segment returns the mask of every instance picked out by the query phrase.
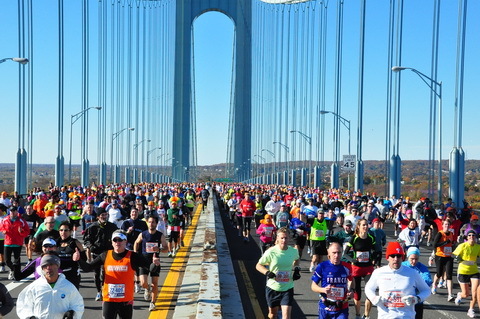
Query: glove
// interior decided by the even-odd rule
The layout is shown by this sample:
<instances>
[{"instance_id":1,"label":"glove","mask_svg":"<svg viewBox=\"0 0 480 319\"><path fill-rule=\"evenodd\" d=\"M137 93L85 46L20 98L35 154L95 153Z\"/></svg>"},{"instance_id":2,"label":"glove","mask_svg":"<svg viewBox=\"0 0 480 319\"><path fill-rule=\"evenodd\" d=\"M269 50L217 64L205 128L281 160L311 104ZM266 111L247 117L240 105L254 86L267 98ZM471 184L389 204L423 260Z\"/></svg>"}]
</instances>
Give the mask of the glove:
<instances>
[{"instance_id":1,"label":"glove","mask_svg":"<svg viewBox=\"0 0 480 319\"><path fill-rule=\"evenodd\" d=\"M408 306L417 304L419 302L419 298L416 296L410 295L408 295L401 298L404 303Z\"/></svg>"},{"instance_id":2,"label":"glove","mask_svg":"<svg viewBox=\"0 0 480 319\"><path fill-rule=\"evenodd\" d=\"M70 311L65 312L63 316L63 319L73 319L74 317L74 313L76 313L72 310L68 310Z\"/></svg>"},{"instance_id":3,"label":"glove","mask_svg":"<svg viewBox=\"0 0 480 319\"><path fill-rule=\"evenodd\" d=\"M300 269L301 271L300 267L296 266L294 269L293 278L294 281L299 279L301 278Z\"/></svg>"},{"instance_id":4,"label":"glove","mask_svg":"<svg viewBox=\"0 0 480 319\"><path fill-rule=\"evenodd\" d=\"M268 277L266 278L272 279L276 277L276 274L270 271L267 271L265 275Z\"/></svg>"},{"instance_id":5,"label":"glove","mask_svg":"<svg viewBox=\"0 0 480 319\"><path fill-rule=\"evenodd\" d=\"M375 296L371 301L374 306L377 306L378 304L382 304L386 302L388 299L386 297L382 296Z\"/></svg>"}]
</instances>

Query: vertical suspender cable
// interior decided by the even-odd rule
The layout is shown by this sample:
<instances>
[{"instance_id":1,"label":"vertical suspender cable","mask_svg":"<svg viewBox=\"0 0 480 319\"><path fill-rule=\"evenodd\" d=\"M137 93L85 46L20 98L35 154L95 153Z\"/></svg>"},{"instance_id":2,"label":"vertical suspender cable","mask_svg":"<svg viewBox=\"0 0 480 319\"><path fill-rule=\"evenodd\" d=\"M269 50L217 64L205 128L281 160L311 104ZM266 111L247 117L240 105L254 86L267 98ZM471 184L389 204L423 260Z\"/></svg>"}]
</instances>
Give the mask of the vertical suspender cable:
<instances>
[{"instance_id":1,"label":"vertical suspender cable","mask_svg":"<svg viewBox=\"0 0 480 319\"><path fill-rule=\"evenodd\" d=\"M360 36L359 59L359 69L358 92L358 104L357 137L357 149L356 153L357 155L356 176L354 188L356 190L363 190L363 179L362 154L363 146L362 148L363 134L363 108L364 86L364 76L365 36L366 12L366 0L361 0L360 25Z\"/></svg>"},{"instance_id":2,"label":"vertical suspender cable","mask_svg":"<svg viewBox=\"0 0 480 319\"><path fill-rule=\"evenodd\" d=\"M33 73L34 69L34 65L32 61L34 61L33 30L33 5L32 0L28 0L28 30L27 34L28 40L28 56L30 60L29 64L27 65L28 69L28 101L27 122L28 138L27 142L28 166L28 176L26 186L27 189L29 189L29 183L32 183L33 165L33 145L34 131L33 133L34 106L33 102L34 100ZM62 141L60 151L63 156L63 134L58 138ZM63 173L63 166L62 168L62 175Z\"/></svg>"},{"instance_id":3,"label":"vertical suspender cable","mask_svg":"<svg viewBox=\"0 0 480 319\"><path fill-rule=\"evenodd\" d=\"M435 146L437 125L441 125L441 123L436 124L436 115L438 110L436 110L436 91L431 90L430 99L430 117L429 148L429 167L428 192L429 198L433 197L434 179L435 159ZM431 78L435 81L437 80L438 68L438 55L439 33L440 11L440 0L434 0L433 20L432 41L432 46L431 57L432 61L431 66ZM431 81L431 88L436 85Z\"/></svg>"},{"instance_id":4,"label":"vertical suspender cable","mask_svg":"<svg viewBox=\"0 0 480 319\"><path fill-rule=\"evenodd\" d=\"M387 92L386 107L385 130L385 190L385 194L389 194L389 184L388 182L390 178L389 162L391 157L392 151L392 105L393 75L390 70L393 65L393 42L394 36L395 14L395 4L396 0L390 0L389 21L389 32L387 54Z\"/></svg>"},{"instance_id":5,"label":"vertical suspender cable","mask_svg":"<svg viewBox=\"0 0 480 319\"><path fill-rule=\"evenodd\" d=\"M287 24L287 40L286 49L287 53L286 60L286 75L285 90L286 94L285 99L285 108L284 106L285 112L284 117L285 121L283 125L284 131L284 140L286 143L289 139L289 127L288 123L289 115L289 107L290 77L290 37L291 31L290 33L291 27L291 8L292 7L288 6L287 15L288 19ZM293 158L293 151L289 159L286 151L285 157L287 164L287 171L289 168L289 162L291 162ZM289 184L291 181L285 181L285 184ZM292 149L292 147L289 148Z\"/></svg>"}]
</instances>

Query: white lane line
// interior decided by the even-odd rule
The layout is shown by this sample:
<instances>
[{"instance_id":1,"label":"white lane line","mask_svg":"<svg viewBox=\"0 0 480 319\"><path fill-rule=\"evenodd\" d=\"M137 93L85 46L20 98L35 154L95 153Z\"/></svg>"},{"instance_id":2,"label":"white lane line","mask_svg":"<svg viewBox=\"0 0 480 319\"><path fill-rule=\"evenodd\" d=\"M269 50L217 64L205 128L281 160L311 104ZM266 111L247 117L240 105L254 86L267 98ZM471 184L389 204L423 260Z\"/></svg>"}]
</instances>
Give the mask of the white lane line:
<instances>
[{"instance_id":1,"label":"white lane line","mask_svg":"<svg viewBox=\"0 0 480 319\"><path fill-rule=\"evenodd\" d=\"M434 305L429 303L430 302L425 301L424 304L427 304L429 307L430 308L438 312L447 318L452 319L457 319L459 318L449 313Z\"/></svg>"},{"instance_id":2,"label":"white lane line","mask_svg":"<svg viewBox=\"0 0 480 319\"><path fill-rule=\"evenodd\" d=\"M6 287L9 292L18 287L28 282L33 281L34 277L34 275L33 274L22 280L20 281L15 281L10 283L6 285Z\"/></svg>"}]
</instances>

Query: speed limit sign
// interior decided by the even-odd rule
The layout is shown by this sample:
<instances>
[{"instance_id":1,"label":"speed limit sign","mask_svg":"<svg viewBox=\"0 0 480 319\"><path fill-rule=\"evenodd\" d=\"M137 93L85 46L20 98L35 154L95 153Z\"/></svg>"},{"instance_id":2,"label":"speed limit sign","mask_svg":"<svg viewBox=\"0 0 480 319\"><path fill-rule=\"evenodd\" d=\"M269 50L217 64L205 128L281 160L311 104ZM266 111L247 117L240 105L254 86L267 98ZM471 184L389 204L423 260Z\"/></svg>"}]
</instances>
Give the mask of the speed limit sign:
<instances>
[{"instance_id":1,"label":"speed limit sign","mask_svg":"<svg viewBox=\"0 0 480 319\"><path fill-rule=\"evenodd\" d=\"M356 168L356 155L343 155L343 159L342 170L346 171L350 171L354 172Z\"/></svg>"}]
</instances>

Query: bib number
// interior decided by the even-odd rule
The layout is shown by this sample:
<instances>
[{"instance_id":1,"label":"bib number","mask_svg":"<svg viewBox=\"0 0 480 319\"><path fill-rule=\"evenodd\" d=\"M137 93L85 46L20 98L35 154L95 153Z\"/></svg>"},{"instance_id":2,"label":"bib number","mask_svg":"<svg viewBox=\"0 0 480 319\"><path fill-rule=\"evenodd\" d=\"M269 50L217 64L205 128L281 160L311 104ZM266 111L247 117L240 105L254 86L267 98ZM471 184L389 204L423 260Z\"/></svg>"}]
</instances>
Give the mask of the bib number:
<instances>
[{"instance_id":1,"label":"bib number","mask_svg":"<svg viewBox=\"0 0 480 319\"><path fill-rule=\"evenodd\" d=\"M452 252L452 247L450 246L446 247L444 247L444 254L447 256L451 256Z\"/></svg>"},{"instance_id":2,"label":"bib number","mask_svg":"<svg viewBox=\"0 0 480 319\"><path fill-rule=\"evenodd\" d=\"M275 278L277 282L289 282L290 278L290 271L278 271Z\"/></svg>"},{"instance_id":3,"label":"bib number","mask_svg":"<svg viewBox=\"0 0 480 319\"><path fill-rule=\"evenodd\" d=\"M124 298L125 296L125 284L108 284L108 293L110 298Z\"/></svg>"},{"instance_id":4,"label":"bib number","mask_svg":"<svg viewBox=\"0 0 480 319\"><path fill-rule=\"evenodd\" d=\"M158 243L156 242L146 242L146 251L147 253L151 253L158 252Z\"/></svg>"},{"instance_id":5,"label":"bib number","mask_svg":"<svg viewBox=\"0 0 480 319\"><path fill-rule=\"evenodd\" d=\"M405 303L402 300L403 293L400 291L388 291L387 301L385 302L385 306L387 307L391 307L396 308L405 307Z\"/></svg>"},{"instance_id":6,"label":"bib number","mask_svg":"<svg viewBox=\"0 0 480 319\"><path fill-rule=\"evenodd\" d=\"M345 292L344 288L340 287L331 287L330 293L328 294L327 295L327 299L334 301L343 301L345 298Z\"/></svg>"},{"instance_id":7,"label":"bib number","mask_svg":"<svg viewBox=\"0 0 480 319\"><path fill-rule=\"evenodd\" d=\"M363 263L369 262L370 258L370 252L366 251L364 252L360 252L360 251L356 253L357 259L358 262Z\"/></svg>"},{"instance_id":8,"label":"bib number","mask_svg":"<svg viewBox=\"0 0 480 319\"><path fill-rule=\"evenodd\" d=\"M315 236L318 237L324 237L324 231L322 230L318 230L318 228L315 232Z\"/></svg>"}]
</instances>

